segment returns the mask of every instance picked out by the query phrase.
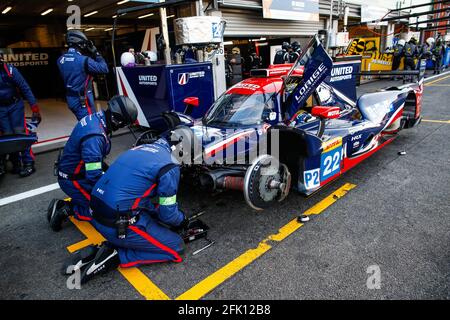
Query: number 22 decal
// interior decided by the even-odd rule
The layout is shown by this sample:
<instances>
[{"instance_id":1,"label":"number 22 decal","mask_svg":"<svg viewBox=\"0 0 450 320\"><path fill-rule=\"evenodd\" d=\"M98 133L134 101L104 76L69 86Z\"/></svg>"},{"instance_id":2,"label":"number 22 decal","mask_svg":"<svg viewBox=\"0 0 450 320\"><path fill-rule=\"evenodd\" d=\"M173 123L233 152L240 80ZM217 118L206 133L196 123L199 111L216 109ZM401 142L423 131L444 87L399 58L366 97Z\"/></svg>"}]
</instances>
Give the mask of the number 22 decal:
<instances>
[{"instance_id":1,"label":"number 22 decal","mask_svg":"<svg viewBox=\"0 0 450 320\"><path fill-rule=\"evenodd\" d=\"M343 149L342 147L333 150L322 155L321 162L321 181L323 181L338 173L340 170L340 166L342 157Z\"/></svg>"}]
</instances>

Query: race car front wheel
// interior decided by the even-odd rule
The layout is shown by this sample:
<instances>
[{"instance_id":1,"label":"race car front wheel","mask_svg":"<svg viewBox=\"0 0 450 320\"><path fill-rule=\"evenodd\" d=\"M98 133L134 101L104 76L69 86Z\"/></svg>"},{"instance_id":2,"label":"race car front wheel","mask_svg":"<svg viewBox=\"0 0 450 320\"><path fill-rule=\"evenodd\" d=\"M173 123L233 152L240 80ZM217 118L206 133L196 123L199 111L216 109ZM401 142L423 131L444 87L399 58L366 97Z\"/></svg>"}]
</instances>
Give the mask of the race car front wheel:
<instances>
[{"instance_id":1,"label":"race car front wheel","mask_svg":"<svg viewBox=\"0 0 450 320\"><path fill-rule=\"evenodd\" d=\"M247 171L244 180L244 196L246 201L249 206L256 210L262 210L267 208L276 202L280 202L286 198L289 192L291 184L291 175L287 166L281 163L275 158L269 155L263 155L254 160L254 161Z\"/></svg>"}]
</instances>

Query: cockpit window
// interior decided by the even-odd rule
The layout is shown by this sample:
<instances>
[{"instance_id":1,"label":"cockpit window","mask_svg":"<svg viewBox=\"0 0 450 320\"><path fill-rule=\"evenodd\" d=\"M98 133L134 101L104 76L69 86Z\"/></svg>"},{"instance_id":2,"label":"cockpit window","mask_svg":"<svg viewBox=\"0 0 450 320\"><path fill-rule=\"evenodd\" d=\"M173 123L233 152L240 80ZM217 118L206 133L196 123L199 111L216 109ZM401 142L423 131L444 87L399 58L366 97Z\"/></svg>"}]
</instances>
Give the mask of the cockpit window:
<instances>
[{"instance_id":1,"label":"cockpit window","mask_svg":"<svg viewBox=\"0 0 450 320\"><path fill-rule=\"evenodd\" d=\"M206 115L204 119L205 124L213 125L213 124L234 126L245 125L257 125L263 123L269 119L271 112L276 112L271 94L254 94L250 95L230 94L225 93L214 104Z\"/></svg>"}]
</instances>

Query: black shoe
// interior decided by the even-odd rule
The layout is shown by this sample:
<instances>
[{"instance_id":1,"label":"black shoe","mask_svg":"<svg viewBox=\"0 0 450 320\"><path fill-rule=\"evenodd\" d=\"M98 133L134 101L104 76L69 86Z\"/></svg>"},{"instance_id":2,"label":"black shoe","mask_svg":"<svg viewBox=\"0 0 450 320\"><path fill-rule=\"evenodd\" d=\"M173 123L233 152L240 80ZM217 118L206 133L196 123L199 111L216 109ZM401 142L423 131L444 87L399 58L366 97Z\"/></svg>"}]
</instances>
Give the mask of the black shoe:
<instances>
[{"instance_id":1,"label":"black shoe","mask_svg":"<svg viewBox=\"0 0 450 320\"><path fill-rule=\"evenodd\" d=\"M63 275L70 275L74 273L78 270L80 270L85 266L90 263L94 260L99 250L99 246L92 245L80 250L75 252L64 262L62 270L61 270Z\"/></svg>"},{"instance_id":2,"label":"black shoe","mask_svg":"<svg viewBox=\"0 0 450 320\"><path fill-rule=\"evenodd\" d=\"M107 244L102 244L97 253L94 260L85 266L83 269L81 277L81 284L85 284L95 276L107 273L108 271L113 270L119 267L120 263L119 255L117 250L108 246Z\"/></svg>"},{"instance_id":3,"label":"black shoe","mask_svg":"<svg viewBox=\"0 0 450 320\"><path fill-rule=\"evenodd\" d=\"M31 175L36 171L35 167L33 163L28 163L30 164L24 164L22 168L20 169L19 173L20 177L27 177Z\"/></svg>"},{"instance_id":4,"label":"black shoe","mask_svg":"<svg viewBox=\"0 0 450 320\"><path fill-rule=\"evenodd\" d=\"M47 218L50 216L49 222L51 227L53 231L57 232L61 230L63 222L66 221L69 216L73 216L74 214L70 203L66 201L62 200L55 200L53 203L51 209L49 206L48 210L49 209L47 213Z\"/></svg>"}]
</instances>

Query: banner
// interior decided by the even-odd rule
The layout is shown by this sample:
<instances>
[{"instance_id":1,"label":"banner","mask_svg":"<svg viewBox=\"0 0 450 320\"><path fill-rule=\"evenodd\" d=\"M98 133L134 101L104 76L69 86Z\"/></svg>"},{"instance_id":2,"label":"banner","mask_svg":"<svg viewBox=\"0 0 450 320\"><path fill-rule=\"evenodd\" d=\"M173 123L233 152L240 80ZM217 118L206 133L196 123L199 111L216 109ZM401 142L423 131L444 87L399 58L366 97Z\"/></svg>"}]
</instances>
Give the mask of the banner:
<instances>
[{"instance_id":1,"label":"banner","mask_svg":"<svg viewBox=\"0 0 450 320\"><path fill-rule=\"evenodd\" d=\"M362 71L387 71L392 70L393 54L391 53L382 53L380 45L380 38L376 37L369 37L365 38L360 38L352 39L348 47L347 51L347 55L359 55L363 56L362 63Z\"/></svg>"},{"instance_id":2,"label":"banner","mask_svg":"<svg viewBox=\"0 0 450 320\"><path fill-rule=\"evenodd\" d=\"M46 98L64 96L65 91L56 62L62 51L58 48L39 48L23 49L21 48L8 50L9 52L4 54L4 60L8 63L17 67L30 86L34 94L38 98Z\"/></svg>"},{"instance_id":3,"label":"banner","mask_svg":"<svg viewBox=\"0 0 450 320\"><path fill-rule=\"evenodd\" d=\"M263 0L263 17L269 19L312 21L319 22L319 0Z\"/></svg>"}]
</instances>

